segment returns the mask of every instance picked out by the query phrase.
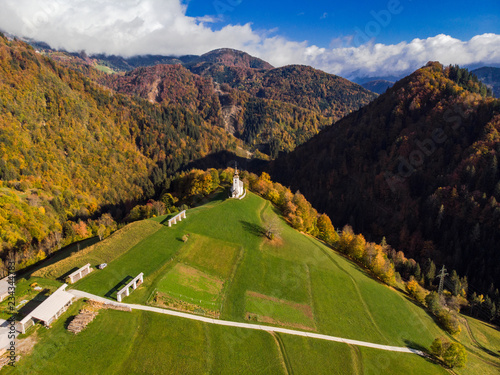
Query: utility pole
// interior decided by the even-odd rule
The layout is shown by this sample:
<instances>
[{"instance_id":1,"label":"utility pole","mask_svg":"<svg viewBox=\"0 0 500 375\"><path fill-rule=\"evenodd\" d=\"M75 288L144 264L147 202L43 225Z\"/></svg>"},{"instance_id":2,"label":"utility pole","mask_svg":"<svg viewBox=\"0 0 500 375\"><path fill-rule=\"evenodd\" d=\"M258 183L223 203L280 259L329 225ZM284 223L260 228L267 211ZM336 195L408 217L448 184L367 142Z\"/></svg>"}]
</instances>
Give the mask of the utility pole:
<instances>
[{"instance_id":1,"label":"utility pole","mask_svg":"<svg viewBox=\"0 0 500 375\"><path fill-rule=\"evenodd\" d=\"M445 272L447 271L444 265L443 266L440 272L436 277L436 278L440 278L439 286L438 290L438 294L442 295L444 284L444 278L449 274Z\"/></svg>"}]
</instances>

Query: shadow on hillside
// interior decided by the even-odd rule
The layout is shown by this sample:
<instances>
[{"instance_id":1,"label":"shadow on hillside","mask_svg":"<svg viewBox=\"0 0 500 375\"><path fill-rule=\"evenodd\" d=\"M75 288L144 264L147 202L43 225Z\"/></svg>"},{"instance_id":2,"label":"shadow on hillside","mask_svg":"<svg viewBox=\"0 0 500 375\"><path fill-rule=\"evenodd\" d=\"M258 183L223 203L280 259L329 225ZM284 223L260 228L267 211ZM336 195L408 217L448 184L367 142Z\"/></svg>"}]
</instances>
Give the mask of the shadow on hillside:
<instances>
[{"instance_id":1,"label":"shadow on hillside","mask_svg":"<svg viewBox=\"0 0 500 375\"><path fill-rule=\"evenodd\" d=\"M117 284L105 294L105 297L110 298L116 299L116 297L112 297L112 295L118 291L123 287L134 278L130 276L126 276L124 279Z\"/></svg>"},{"instance_id":2,"label":"shadow on hillside","mask_svg":"<svg viewBox=\"0 0 500 375\"><path fill-rule=\"evenodd\" d=\"M238 164L238 168L247 171L257 173L261 171L268 162L260 159L249 159L241 157L229 151L224 150L211 154L187 164L182 170L198 169L205 170L210 168L223 169L230 167L234 168L236 161Z\"/></svg>"},{"instance_id":3,"label":"shadow on hillside","mask_svg":"<svg viewBox=\"0 0 500 375\"><path fill-rule=\"evenodd\" d=\"M71 256L73 254L95 244L95 243L99 242L99 236L94 237L90 238L73 243L61 249L54 252L44 259L20 271L19 272L18 278L23 278L27 279L31 278L32 274L40 269L51 265ZM60 279L65 275L58 277Z\"/></svg>"},{"instance_id":4,"label":"shadow on hillside","mask_svg":"<svg viewBox=\"0 0 500 375\"><path fill-rule=\"evenodd\" d=\"M166 216L165 219L163 219L160 223L160 224L168 226L168 220L169 220L179 213L180 212L175 212L177 213L171 213Z\"/></svg>"},{"instance_id":5,"label":"shadow on hillside","mask_svg":"<svg viewBox=\"0 0 500 375\"><path fill-rule=\"evenodd\" d=\"M474 339L474 343L477 348L489 355L496 358L500 358L500 351L499 349L498 353L494 351L487 348L475 340Z\"/></svg>"},{"instance_id":6,"label":"shadow on hillside","mask_svg":"<svg viewBox=\"0 0 500 375\"><path fill-rule=\"evenodd\" d=\"M414 342L410 340L404 340L405 344L409 349L413 349L418 350L424 353L424 356L422 356L426 361L433 364L442 365L442 363L431 355L429 354L428 349L419 344Z\"/></svg>"},{"instance_id":7,"label":"shadow on hillside","mask_svg":"<svg viewBox=\"0 0 500 375\"><path fill-rule=\"evenodd\" d=\"M260 226L256 224L240 220L240 222L242 225L245 231L246 231L256 236L261 237L265 236L265 229Z\"/></svg>"}]
</instances>

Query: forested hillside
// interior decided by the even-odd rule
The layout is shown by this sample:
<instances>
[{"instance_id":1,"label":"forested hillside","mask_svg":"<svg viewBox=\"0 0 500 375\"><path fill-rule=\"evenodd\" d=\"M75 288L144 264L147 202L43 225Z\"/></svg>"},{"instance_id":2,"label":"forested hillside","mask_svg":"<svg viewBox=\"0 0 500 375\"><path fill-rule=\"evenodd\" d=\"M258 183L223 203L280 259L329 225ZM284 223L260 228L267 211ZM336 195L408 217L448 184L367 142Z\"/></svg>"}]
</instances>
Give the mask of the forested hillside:
<instances>
[{"instance_id":1,"label":"forested hillside","mask_svg":"<svg viewBox=\"0 0 500 375\"><path fill-rule=\"evenodd\" d=\"M332 120L312 110L282 101L258 98L246 92L233 88L226 84L219 85L210 77L197 75L192 73L181 65L159 65L151 67L139 68L123 75L114 75L106 77L105 83L118 92L139 96L152 102L156 102L180 108L186 108L197 113L206 121L212 125L222 127L228 132L243 140L251 149L258 150L274 157L281 151L290 151L316 134L324 127L331 124Z\"/></svg>"},{"instance_id":2,"label":"forested hillside","mask_svg":"<svg viewBox=\"0 0 500 375\"><path fill-rule=\"evenodd\" d=\"M103 81L106 85L122 93L139 96L152 102L175 105L195 111L212 125L220 126L244 141L253 151L258 150L274 158L281 151L287 152L311 138L321 129L371 101L376 95L345 79L304 66L291 66L275 69L270 65L245 53L228 49L223 49L208 53L185 65L160 65L139 68L124 74L110 75Z\"/></svg>"},{"instance_id":3,"label":"forested hillside","mask_svg":"<svg viewBox=\"0 0 500 375\"><path fill-rule=\"evenodd\" d=\"M444 67L437 63L430 64L398 82L386 93L367 106L343 119L291 153L275 161L270 168L273 177L283 183L299 189L316 207L320 207L328 213L335 225L351 224L355 231L364 233L372 240L380 240L384 235L392 246L421 261L431 258L439 265L444 264L450 269L455 269L462 275L467 275L473 288L486 291L492 282L500 284L500 253L498 249L500 217L500 173L497 160L500 149L500 101L488 96L491 92L466 70L455 67Z\"/></svg>"},{"instance_id":4,"label":"forested hillside","mask_svg":"<svg viewBox=\"0 0 500 375\"><path fill-rule=\"evenodd\" d=\"M94 229L86 226L91 222L78 221L100 217L102 205L114 206L116 211L126 209L123 204L152 196L156 188L160 190L167 176L193 160L219 150L236 148L237 141L221 128L209 125L198 113L182 108L152 104L145 100L116 94L110 90L95 83L81 73L67 68L35 52L33 48L22 42L8 40L0 35L0 249L3 260L11 250L16 250L17 260L25 265L57 249L60 245L96 234L101 223L112 224L109 220L96 221Z\"/></svg>"},{"instance_id":5,"label":"forested hillside","mask_svg":"<svg viewBox=\"0 0 500 375\"><path fill-rule=\"evenodd\" d=\"M197 75L180 65L160 65L138 69L123 75L108 75L100 71L106 68L84 53L70 54L42 48L40 53L24 42L6 39L2 34L0 38L0 106L1 136L0 175L1 186L0 257L4 260L14 249L20 266L25 266L38 260L65 244L94 235L107 233L117 225L112 218L122 218L135 202L145 200L161 192L168 185L170 176L193 161L223 150L235 151L248 149L263 157L276 157L279 151L290 151L316 134L335 119L343 110L332 99L351 95L352 99L346 106L345 113L368 102L374 95L342 79L314 71L313 86L304 85L297 73L274 80L267 78L265 95L254 90L247 82L245 87L233 87L208 74ZM264 72L272 71L272 66L247 54L232 50L218 50L199 57L191 56L171 59L152 56L123 60L130 66L146 62L180 62L192 68L234 69L248 72L260 81ZM319 107L312 97L322 92L326 102ZM291 83L284 88L284 79Z\"/></svg>"},{"instance_id":6,"label":"forested hillside","mask_svg":"<svg viewBox=\"0 0 500 375\"><path fill-rule=\"evenodd\" d=\"M202 69L196 66L188 65L189 69L198 74L211 77L218 83L226 83L232 87L246 92L258 98L277 100L315 111L323 116L330 117L334 120L338 120L347 114L367 104L377 96L360 86L341 77L326 73L307 66L292 65L274 69L260 70L217 64L204 64Z\"/></svg>"}]
</instances>

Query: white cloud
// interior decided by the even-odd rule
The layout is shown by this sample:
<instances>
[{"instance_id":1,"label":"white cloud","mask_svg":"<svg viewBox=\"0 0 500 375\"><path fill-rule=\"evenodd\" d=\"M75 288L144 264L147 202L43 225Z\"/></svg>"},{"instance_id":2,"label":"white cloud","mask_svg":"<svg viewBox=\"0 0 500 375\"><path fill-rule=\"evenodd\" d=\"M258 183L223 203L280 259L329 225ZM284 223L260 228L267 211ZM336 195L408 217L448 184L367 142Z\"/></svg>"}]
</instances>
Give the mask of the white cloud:
<instances>
[{"instance_id":1,"label":"white cloud","mask_svg":"<svg viewBox=\"0 0 500 375\"><path fill-rule=\"evenodd\" d=\"M396 76L408 73L424 65L429 61L439 61L446 65L451 64L468 65L480 63L485 64L500 64L500 35L492 34L477 35L468 41L462 41L442 34L425 39L415 39L410 42L403 42L393 45L369 43L356 47L342 47L326 50L312 59L310 63L319 68L333 73L345 76L384 76L391 75Z\"/></svg>"},{"instance_id":2,"label":"white cloud","mask_svg":"<svg viewBox=\"0 0 500 375\"><path fill-rule=\"evenodd\" d=\"M168 55L201 54L216 48L228 47L242 50L264 59L276 66L291 64L307 64L326 71L347 77L368 76L402 75L420 67L430 60L438 60L445 64L500 64L500 35L492 34L478 35L468 41L463 41L444 35L387 45L371 42L358 46L349 46L357 37L343 37L332 41L330 48L321 48L304 41L291 41L275 34L275 30L255 31L250 23L243 25L228 25L217 31L209 26L220 19L208 16L194 18L186 16L186 6L178 0L4 0L0 17L0 28L11 33L44 41L54 47L74 51L86 50L88 54L103 53L127 56L139 54L164 54Z\"/></svg>"}]
</instances>

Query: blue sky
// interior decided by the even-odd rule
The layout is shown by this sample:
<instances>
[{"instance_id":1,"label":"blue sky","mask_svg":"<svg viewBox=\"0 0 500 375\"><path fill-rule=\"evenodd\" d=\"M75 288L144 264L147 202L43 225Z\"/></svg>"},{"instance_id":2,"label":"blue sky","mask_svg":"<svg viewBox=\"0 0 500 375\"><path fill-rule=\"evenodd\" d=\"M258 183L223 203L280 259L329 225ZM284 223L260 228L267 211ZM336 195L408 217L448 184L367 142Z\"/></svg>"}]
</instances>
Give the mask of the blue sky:
<instances>
[{"instance_id":1,"label":"blue sky","mask_svg":"<svg viewBox=\"0 0 500 375\"><path fill-rule=\"evenodd\" d=\"M344 1L283 1L249 0L191 0L187 3L187 15L196 17L208 15L216 16L220 15L221 22L213 24L217 29L229 24L244 24L251 22L256 29L270 30L277 29L276 33L292 40L302 41L306 40L321 47L328 47L337 44L339 38L355 34L358 29L364 31L368 23L376 20L371 12L387 14L389 1L372 0ZM377 43L393 44L418 38L423 39L443 33L462 40L469 39L478 34L491 33L500 34L500 0L466 1L455 0L427 1L395 0L393 9L401 11L391 15L391 19L387 26L383 25L375 38Z\"/></svg>"},{"instance_id":2,"label":"blue sky","mask_svg":"<svg viewBox=\"0 0 500 375\"><path fill-rule=\"evenodd\" d=\"M217 48L231 48L242 50L278 66L293 64L305 64L346 78L405 75L431 61L464 66L500 66L500 0L486 0L471 2L460 0L423 1L409 0L342 1L198 0L3 0L0 15L0 29L18 36L44 41L53 47L73 51L85 51L89 54L101 53L128 56L150 54L174 55L201 54Z\"/></svg>"}]
</instances>

